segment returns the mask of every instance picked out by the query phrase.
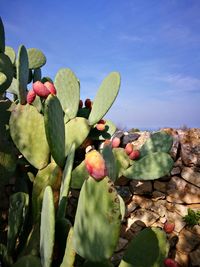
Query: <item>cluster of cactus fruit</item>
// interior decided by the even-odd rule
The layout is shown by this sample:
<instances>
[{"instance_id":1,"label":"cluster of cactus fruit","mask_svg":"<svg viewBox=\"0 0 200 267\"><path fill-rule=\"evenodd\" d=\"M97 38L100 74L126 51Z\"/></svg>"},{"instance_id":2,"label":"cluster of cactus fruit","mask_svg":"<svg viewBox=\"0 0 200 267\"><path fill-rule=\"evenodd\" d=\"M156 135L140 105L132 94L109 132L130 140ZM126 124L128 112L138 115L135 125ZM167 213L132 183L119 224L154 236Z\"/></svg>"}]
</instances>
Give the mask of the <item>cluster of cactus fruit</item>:
<instances>
[{"instance_id":1,"label":"cluster of cactus fruit","mask_svg":"<svg viewBox=\"0 0 200 267\"><path fill-rule=\"evenodd\" d=\"M0 256L3 266L33 266L38 267L63 266L113 266L111 259L118 243L121 223L125 212L125 205L122 198L115 189L115 183L122 175L130 179L147 180L157 179L169 173L173 165L173 161L169 154L173 139L164 132L153 133L139 151L134 149L131 143L127 144L125 148L120 147L120 140L115 137L116 126L110 121L103 119L117 96L120 85L120 75L116 72L110 73L103 81L93 101L86 99L84 105L80 97L80 82L70 69L64 68L59 70L54 81L47 77L42 77L41 67L46 63L46 58L40 50L34 48L28 49L21 45L16 58L13 48L5 46L5 36L3 24L0 19L0 109L1 113L0 122L0 186L7 184L11 178L15 177L15 190L10 199L7 239L6 243L0 243ZM165 231L158 228L147 228L137 235L129 245L119 265L120 267L137 266L173 266L166 263L169 247ZM67 213L69 193L71 189L81 189L75 217L71 222ZM94 144L93 150L85 153L86 146ZM8 93L12 94L12 100L7 98ZM32 89L27 89L28 83L32 84ZM102 142L104 147L99 148Z\"/></svg>"}]
</instances>

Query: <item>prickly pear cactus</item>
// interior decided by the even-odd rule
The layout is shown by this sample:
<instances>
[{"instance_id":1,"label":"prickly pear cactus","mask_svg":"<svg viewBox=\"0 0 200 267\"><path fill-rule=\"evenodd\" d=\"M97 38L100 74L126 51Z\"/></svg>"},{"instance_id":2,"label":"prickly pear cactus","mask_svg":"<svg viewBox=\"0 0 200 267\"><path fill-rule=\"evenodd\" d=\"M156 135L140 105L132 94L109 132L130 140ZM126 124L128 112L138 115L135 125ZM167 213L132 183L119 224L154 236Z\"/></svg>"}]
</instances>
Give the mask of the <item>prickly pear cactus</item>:
<instances>
[{"instance_id":1,"label":"prickly pear cactus","mask_svg":"<svg viewBox=\"0 0 200 267\"><path fill-rule=\"evenodd\" d=\"M73 169L72 173L71 184L71 188L76 189L81 189L82 186L84 182L88 177L88 172L86 168L84 160L80 163L80 164Z\"/></svg>"},{"instance_id":2,"label":"prickly pear cactus","mask_svg":"<svg viewBox=\"0 0 200 267\"><path fill-rule=\"evenodd\" d=\"M9 46L6 46L5 49L5 53L10 59L13 65L15 64L16 56L15 52L13 48Z\"/></svg>"},{"instance_id":3,"label":"prickly pear cactus","mask_svg":"<svg viewBox=\"0 0 200 267\"><path fill-rule=\"evenodd\" d=\"M130 160L127 154L126 154L124 149L122 148L113 148L113 153L115 158L116 166L117 177L118 177L122 176L124 172L130 165Z\"/></svg>"},{"instance_id":4,"label":"prickly pear cactus","mask_svg":"<svg viewBox=\"0 0 200 267\"><path fill-rule=\"evenodd\" d=\"M29 68L30 69L36 69L40 68L44 65L46 64L46 58L42 51L38 49L34 48L30 48L28 49L27 50L28 54Z\"/></svg>"},{"instance_id":5,"label":"prickly pear cactus","mask_svg":"<svg viewBox=\"0 0 200 267\"><path fill-rule=\"evenodd\" d=\"M89 135L90 138L96 140L100 140L111 139L111 138L115 132L116 131L116 127L113 123L112 121L108 120L106 120L105 126L105 130L101 131L97 130L96 127L92 128Z\"/></svg>"},{"instance_id":6,"label":"prickly pear cactus","mask_svg":"<svg viewBox=\"0 0 200 267\"><path fill-rule=\"evenodd\" d=\"M123 173L124 176L130 179L143 180L153 180L169 174L173 166L174 162L170 155L164 152L156 152L154 153L150 153L143 157L137 161L134 162L132 166L125 170Z\"/></svg>"},{"instance_id":7,"label":"prickly pear cactus","mask_svg":"<svg viewBox=\"0 0 200 267\"><path fill-rule=\"evenodd\" d=\"M106 164L106 168L108 173L108 177L110 177L110 178L114 183L117 178L117 173L115 157L112 151L112 149L111 145L107 145L103 147L102 154Z\"/></svg>"},{"instance_id":8,"label":"prickly pear cactus","mask_svg":"<svg viewBox=\"0 0 200 267\"><path fill-rule=\"evenodd\" d=\"M60 103L57 97L52 95L49 95L45 102L44 118L45 126L45 130L48 142L52 156L57 164L62 167L64 166L65 162L65 128L64 124L63 111Z\"/></svg>"},{"instance_id":9,"label":"prickly pear cactus","mask_svg":"<svg viewBox=\"0 0 200 267\"><path fill-rule=\"evenodd\" d=\"M50 186L47 186L44 192L44 196L42 206L41 218L40 235L40 248L41 262L43 267L50 267L52 262L53 249L54 245L55 225L55 214L54 205L53 194L52 190Z\"/></svg>"},{"instance_id":10,"label":"prickly pear cactus","mask_svg":"<svg viewBox=\"0 0 200 267\"><path fill-rule=\"evenodd\" d=\"M104 79L97 93L93 102L92 109L88 119L89 123L89 125L92 125L96 124L99 120L103 118L104 116L108 111L116 98L119 91L120 85L120 76L118 72L112 72Z\"/></svg>"},{"instance_id":11,"label":"prickly pear cactus","mask_svg":"<svg viewBox=\"0 0 200 267\"><path fill-rule=\"evenodd\" d=\"M4 27L1 17L0 18L0 53L4 53L5 49L5 34Z\"/></svg>"},{"instance_id":12,"label":"prickly pear cactus","mask_svg":"<svg viewBox=\"0 0 200 267\"><path fill-rule=\"evenodd\" d=\"M11 85L14 73L14 71L12 63L9 57L3 53L0 53L0 74L1 72L0 81L0 94L4 93L7 88Z\"/></svg>"},{"instance_id":13,"label":"prickly pear cactus","mask_svg":"<svg viewBox=\"0 0 200 267\"><path fill-rule=\"evenodd\" d=\"M20 267L24 266L29 267L42 267L42 265L40 260L41 259L35 256L29 255L21 257L20 257L18 261L14 264L13 263L12 267Z\"/></svg>"},{"instance_id":14,"label":"prickly pear cactus","mask_svg":"<svg viewBox=\"0 0 200 267\"><path fill-rule=\"evenodd\" d=\"M168 253L169 249L169 245L167 241L165 232L161 230L158 228L152 227L154 228L147 228L142 231L137 235L134 238L131 242L127 249L123 258L119 266L120 267L137 267L135 266L145 267L149 266L156 267L164 267L164 260L166 257Z\"/></svg>"},{"instance_id":15,"label":"prickly pear cactus","mask_svg":"<svg viewBox=\"0 0 200 267\"><path fill-rule=\"evenodd\" d=\"M69 267L74 266L75 259L76 253L73 246L73 235L74 235L73 231L73 227L72 226L70 230L67 238L66 247L62 263L60 266L61 267Z\"/></svg>"},{"instance_id":16,"label":"prickly pear cactus","mask_svg":"<svg viewBox=\"0 0 200 267\"><path fill-rule=\"evenodd\" d=\"M111 180L107 176L102 180L98 182L91 177L89 177L84 183L81 190L75 219L74 230L74 248L77 253L84 258L95 262L102 261L111 257L116 247L118 241L121 221L121 217L120 206L118 196L113 184Z\"/></svg>"},{"instance_id":17,"label":"prickly pear cactus","mask_svg":"<svg viewBox=\"0 0 200 267\"><path fill-rule=\"evenodd\" d=\"M12 111L9 124L10 128L10 133L13 140L15 144L19 150L23 155L35 168L40 169L44 168L48 164L49 158L49 147L46 138L44 123L44 120L42 115L38 113L37 109L31 105L27 104L25 105L17 105Z\"/></svg>"},{"instance_id":18,"label":"prickly pear cactus","mask_svg":"<svg viewBox=\"0 0 200 267\"><path fill-rule=\"evenodd\" d=\"M55 85L57 92L57 96L61 103L64 112L68 115L69 119L71 119L75 117L78 111L80 95L80 91L79 84L78 80L74 73L69 69L60 69L56 75L55 80Z\"/></svg>"}]
</instances>

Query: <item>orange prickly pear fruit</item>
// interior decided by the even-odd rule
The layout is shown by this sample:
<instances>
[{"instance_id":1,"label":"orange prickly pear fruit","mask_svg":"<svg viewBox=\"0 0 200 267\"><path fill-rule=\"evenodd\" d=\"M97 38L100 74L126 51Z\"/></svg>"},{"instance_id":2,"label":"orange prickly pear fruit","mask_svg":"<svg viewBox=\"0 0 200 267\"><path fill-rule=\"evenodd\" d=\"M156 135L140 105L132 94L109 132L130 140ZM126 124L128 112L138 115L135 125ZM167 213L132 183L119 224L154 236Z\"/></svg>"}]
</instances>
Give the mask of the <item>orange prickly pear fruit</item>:
<instances>
[{"instance_id":1,"label":"orange prickly pear fruit","mask_svg":"<svg viewBox=\"0 0 200 267\"><path fill-rule=\"evenodd\" d=\"M85 157L85 162L86 168L90 175L96 180L102 180L107 174L105 162L101 154L96 150L92 150L87 153Z\"/></svg>"},{"instance_id":2,"label":"orange prickly pear fruit","mask_svg":"<svg viewBox=\"0 0 200 267\"><path fill-rule=\"evenodd\" d=\"M130 155L133 150L133 146L132 143L127 143L126 148L125 146L125 151L127 155Z\"/></svg>"},{"instance_id":3,"label":"orange prickly pear fruit","mask_svg":"<svg viewBox=\"0 0 200 267\"><path fill-rule=\"evenodd\" d=\"M88 97L85 101L85 107L91 109L92 107L92 102Z\"/></svg>"},{"instance_id":4,"label":"orange prickly pear fruit","mask_svg":"<svg viewBox=\"0 0 200 267\"><path fill-rule=\"evenodd\" d=\"M129 154L129 158L132 160L135 160L139 158L140 157L140 153L139 150L134 150Z\"/></svg>"},{"instance_id":5,"label":"orange prickly pear fruit","mask_svg":"<svg viewBox=\"0 0 200 267\"><path fill-rule=\"evenodd\" d=\"M54 85L52 84L54 83L51 83L48 81L44 83L44 86L49 90L51 94L56 95L57 91L56 93L56 89Z\"/></svg>"},{"instance_id":6,"label":"orange prickly pear fruit","mask_svg":"<svg viewBox=\"0 0 200 267\"><path fill-rule=\"evenodd\" d=\"M47 98L50 93L50 92L46 86L41 82L39 81L35 81L37 82L33 83L33 89L38 96L45 98Z\"/></svg>"},{"instance_id":7,"label":"orange prickly pear fruit","mask_svg":"<svg viewBox=\"0 0 200 267\"><path fill-rule=\"evenodd\" d=\"M164 263L165 267L179 267L179 265L175 260L170 258L166 258L164 261Z\"/></svg>"},{"instance_id":8,"label":"orange prickly pear fruit","mask_svg":"<svg viewBox=\"0 0 200 267\"><path fill-rule=\"evenodd\" d=\"M119 147L121 141L119 137L114 137L112 140L112 147L115 148Z\"/></svg>"},{"instance_id":9,"label":"orange prickly pear fruit","mask_svg":"<svg viewBox=\"0 0 200 267\"><path fill-rule=\"evenodd\" d=\"M29 89L26 99L28 104L30 104L35 100L36 94L34 90L32 88L30 91Z\"/></svg>"},{"instance_id":10,"label":"orange prickly pear fruit","mask_svg":"<svg viewBox=\"0 0 200 267\"><path fill-rule=\"evenodd\" d=\"M83 106L83 101L81 99L79 102L79 108L82 108Z\"/></svg>"},{"instance_id":11,"label":"orange prickly pear fruit","mask_svg":"<svg viewBox=\"0 0 200 267\"><path fill-rule=\"evenodd\" d=\"M105 129L105 124L99 123L96 125L97 130L102 131L106 130Z\"/></svg>"},{"instance_id":12,"label":"orange prickly pear fruit","mask_svg":"<svg viewBox=\"0 0 200 267\"><path fill-rule=\"evenodd\" d=\"M175 227L175 223L171 221L166 221L164 225L163 230L167 233L172 233Z\"/></svg>"}]
</instances>

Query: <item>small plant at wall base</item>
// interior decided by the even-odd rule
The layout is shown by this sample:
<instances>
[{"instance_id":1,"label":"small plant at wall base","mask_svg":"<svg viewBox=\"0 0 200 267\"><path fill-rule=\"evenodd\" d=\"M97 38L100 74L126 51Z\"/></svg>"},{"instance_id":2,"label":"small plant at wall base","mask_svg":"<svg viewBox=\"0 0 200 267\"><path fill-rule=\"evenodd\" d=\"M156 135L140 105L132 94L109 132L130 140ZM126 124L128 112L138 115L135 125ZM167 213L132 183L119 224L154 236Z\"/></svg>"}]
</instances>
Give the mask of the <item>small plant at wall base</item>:
<instances>
[{"instance_id":1,"label":"small plant at wall base","mask_svg":"<svg viewBox=\"0 0 200 267\"><path fill-rule=\"evenodd\" d=\"M188 226L192 227L196 225L200 225L200 210L196 211L193 210L189 208L188 210L188 214L183 217L183 219L186 223Z\"/></svg>"},{"instance_id":2,"label":"small plant at wall base","mask_svg":"<svg viewBox=\"0 0 200 267\"><path fill-rule=\"evenodd\" d=\"M56 266L112 266L112 257L119 240L120 228L125 212L125 203L115 188L115 184L120 177L125 175L128 179L151 180L157 179L169 173L173 165L173 160L169 153L173 142L172 137L163 132L155 132L139 150L135 151L130 143L126 148L120 147L120 142L115 135L116 126L104 117L114 102L118 94L120 86L120 76L118 72L111 72L102 82L92 102L89 98L84 102L80 99L80 81L70 69L66 68L61 69L57 72L54 81L47 77L42 77L42 67L46 62L46 57L41 51L35 48L26 49L23 45L19 47L17 55L11 47L5 46L5 34L3 24L0 19L0 142L0 186L4 187L11 179L15 178L15 191L10 198L7 238L0 245L0 256L3 266L41 266L45 267ZM131 241L119 265L120 267L141 266L164 266L164 261L168 254L169 246L165 232L158 228L153 227L144 229ZM80 193L75 218L71 219L67 213L69 195L70 189L79 189ZM13 101L6 97L7 92L13 95ZM92 150L86 153L87 145L93 145ZM28 83L32 89L27 89Z\"/></svg>"}]
</instances>

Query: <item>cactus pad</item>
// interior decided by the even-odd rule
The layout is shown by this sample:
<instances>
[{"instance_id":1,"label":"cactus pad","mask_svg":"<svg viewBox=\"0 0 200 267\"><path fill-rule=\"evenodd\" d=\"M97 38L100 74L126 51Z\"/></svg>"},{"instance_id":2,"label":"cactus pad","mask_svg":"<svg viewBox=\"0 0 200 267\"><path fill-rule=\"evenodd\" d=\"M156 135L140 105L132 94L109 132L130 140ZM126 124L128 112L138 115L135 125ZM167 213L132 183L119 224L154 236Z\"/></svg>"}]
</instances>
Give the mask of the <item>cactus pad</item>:
<instances>
[{"instance_id":1,"label":"cactus pad","mask_svg":"<svg viewBox=\"0 0 200 267\"><path fill-rule=\"evenodd\" d=\"M60 69L56 75L55 80L55 85L57 92L57 96L59 99L61 103L63 110L68 116L71 119L75 117L78 111L79 105L80 94L80 90L78 80L74 73L69 69Z\"/></svg>"},{"instance_id":2,"label":"cactus pad","mask_svg":"<svg viewBox=\"0 0 200 267\"><path fill-rule=\"evenodd\" d=\"M82 186L84 182L88 177L88 172L85 165L85 161L83 160L74 170L73 168L72 175L71 184L71 188L76 189L81 189Z\"/></svg>"},{"instance_id":3,"label":"cactus pad","mask_svg":"<svg viewBox=\"0 0 200 267\"><path fill-rule=\"evenodd\" d=\"M13 65L15 64L16 56L15 52L13 48L9 46L6 46L5 49L5 53L10 59Z\"/></svg>"},{"instance_id":4,"label":"cactus pad","mask_svg":"<svg viewBox=\"0 0 200 267\"><path fill-rule=\"evenodd\" d=\"M1 74L0 87L0 94L4 92L11 84L13 78L14 72L12 63L9 57L6 55L2 53L0 53L0 73L3 73L4 75ZM5 77L6 75L6 79Z\"/></svg>"},{"instance_id":5,"label":"cactus pad","mask_svg":"<svg viewBox=\"0 0 200 267\"><path fill-rule=\"evenodd\" d=\"M120 206L118 196L113 184L110 179L106 177L102 180L98 182L91 177L89 177L84 183L81 190L76 214L74 228L74 248L77 253L84 258L95 262L102 261L111 257L116 247L118 241L120 228L121 220Z\"/></svg>"},{"instance_id":6,"label":"cactus pad","mask_svg":"<svg viewBox=\"0 0 200 267\"><path fill-rule=\"evenodd\" d=\"M55 214L54 205L53 194L52 190L50 186L47 186L44 192L44 196L42 206L41 218L40 235L40 248L41 262L43 267L50 267L52 262L52 258L54 245L55 225Z\"/></svg>"},{"instance_id":7,"label":"cactus pad","mask_svg":"<svg viewBox=\"0 0 200 267\"><path fill-rule=\"evenodd\" d=\"M102 154L106 164L106 167L108 175L108 176L114 183L117 177L116 163L114 155L112 151L112 147L109 145L105 145L102 151Z\"/></svg>"},{"instance_id":8,"label":"cactus pad","mask_svg":"<svg viewBox=\"0 0 200 267\"><path fill-rule=\"evenodd\" d=\"M24 266L29 267L42 267L41 263L40 258L36 257L37 256L28 255L26 256L20 257L16 263L11 266L14 267L21 267L23 266L26 267Z\"/></svg>"},{"instance_id":9,"label":"cactus pad","mask_svg":"<svg viewBox=\"0 0 200 267\"><path fill-rule=\"evenodd\" d=\"M150 153L137 161L134 161L133 165L124 171L123 174L126 177L130 179L143 180L152 180L157 179L170 173L171 170L173 166L174 162L170 155L164 152L157 152L153 153Z\"/></svg>"},{"instance_id":10,"label":"cactus pad","mask_svg":"<svg viewBox=\"0 0 200 267\"><path fill-rule=\"evenodd\" d=\"M90 126L88 125L88 121L84 118L80 117L76 117L65 124L65 153L66 155L69 153L70 149L72 143L75 143L75 147L78 148L84 141L88 135L90 130Z\"/></svg>"},{"instance_id":11,"label":"cactus pad","mask_svg":"<svg viewBox=\"0 0 200 267\"><path fill-rule=\"evenodd\" d=\"M73 246L73 227L71 227L71 228L68 235L67 240L66 247L62 263L60 266L61 267L69 267L74 266L75 259L76 253Z\"/></svg>"},{"instance_id":12,"label":"cactus pad","mask_svg":"<svg viewBox=\"0 0 200 267\"><path fill-rule=\"evenodd\" d=\"M49 158L49 149L45 133L44 120L42 115L38 113L37 109L31 105L27 104L28 105L17 105L13 110L11 114L10 121L9 126L10 124L10 130L11 136L15 144L19 150L23 155L35 168L40 169L44 168L48 164Z\"/></svg>"},{"instance_id":13,"label":"cactus pad","mask_svg":"<svg viewBox=\"0 0 200 267\"><path fill-rule=\"evenodd\" d=\"M56 96L51 95L50 94L45 102L44 118L45 124L45 130L47 139L50 149L53 158L57 164L61 167L63 167L65 163L65 128L64 124L63 111L60 102Z\"/></svg>"},{"instance_id":14,"label":"cactus pad","mask_svg":"<svg viewBox=\"0 0 200 267\"><path fill-rule=\"evenodd\" d=\"M42 71L41 73L41 68L36 68L38 69L34 69L33 74L33 82L40 81L41 81Z\"/></svg>"},{"instance_id":15,"label":"cactus pad","mask_svg":"<svg viewBox=\"0 0 200 267\"><path fill-rule=\"evenodd\" d=\"M112 72L104 79L97 93L93 102L92 109L88 119L89 121L89 125L93 125L97 123L100 119L102 119L107 112L109 110L118 94L120 85L120 76L118 72Z\"/></svg>"},{"instance_id":16,"label":"cactus pad","mask_svg":"<svg viewBox=\"0 0 200 267\"><path fill-rule=\"evenodd\" d=\"M113 153L115 158L116 166L117 177L119 177L123 175L124 170L125 170L129 167L130 163L130 160L128 156L123 148L113 148Z\"/></svg>"},{"instance_id":17,"label":"cactus pad","mask_svg":"<svg viewBox=\"0 0 200 267\"><path fill-rule=\"evenodd\" d=\"M22 105L26 103L26 94L29 75L28 62L28 57L26 48L23 45L19 47L17 59L16 64L17 76L18 88L19 92L18 94L19 100Z\"/></svg>"},{"instance_id":18,"label":"cactus pad","mask_svg":"<svg viewBox=\"0 0 200 267\"><path fill-rule=\"evenodd\" d=\"M111 122L113 121L107 120L106 121L105 126L105 130L101 131L98 130L94 127L91 131L89 137L95 140L100 140L111 139L111 138L115 132L116 130L116 126Z\"/></svg>"},{"instance_id":19,"label":"cactus pad","mask_svg":"<svg viewBox=\"0 0 200 267\"><path fill-rule=\"evenodd\" d=\"M170 151L173 141L173 140L172 136L163 131L164 132L160 131L152 134L151 136L140 149L140 157L142 157L152 152L164 152L168 153Z\"/></svg>"},{"instance_id":20,"label":"cactus pad","mask_svg":"<svg viewBox=\"0 0 200 267\"><path fill-rule=\"evenodd\" d=\"M119 266L120 267L134 267L138 266L143 267L151 266L158 267L164 267L164 260L168 254L169 248L165 232L161 230L158 228L153 227L151 228L147 228L142 231L134 237L127 249Z\"/></svg>"},{"instance_id":21,"label":"cactus pad","mask_svg":"<svg viewBox=\"0 0 200 267\"><path fill-rule=\"evenodd\" d=\"M29 69L36 69L42 67L46 62L46 58L42 51L38 50L40 49L33 48L29 48L28 50L27 48L28 55Z\"/></svg>"},{"instance_id":22,"label":"cactus pad","mask_svg":"<svg viewBox=\"0 0 200 267\"><path fill-rule=\"evenodd\" d=\"M4 53L5 49L5 34L4 27L1 17L0 18L0 53Z\"/></svg>"}]
</instances>

